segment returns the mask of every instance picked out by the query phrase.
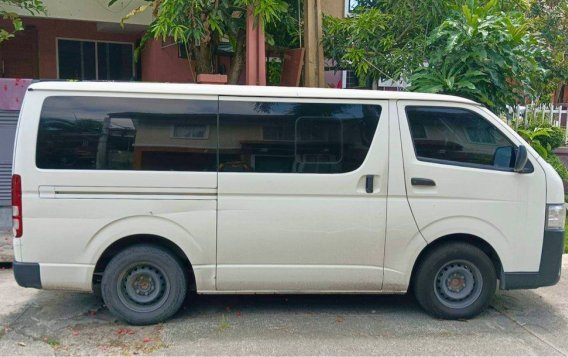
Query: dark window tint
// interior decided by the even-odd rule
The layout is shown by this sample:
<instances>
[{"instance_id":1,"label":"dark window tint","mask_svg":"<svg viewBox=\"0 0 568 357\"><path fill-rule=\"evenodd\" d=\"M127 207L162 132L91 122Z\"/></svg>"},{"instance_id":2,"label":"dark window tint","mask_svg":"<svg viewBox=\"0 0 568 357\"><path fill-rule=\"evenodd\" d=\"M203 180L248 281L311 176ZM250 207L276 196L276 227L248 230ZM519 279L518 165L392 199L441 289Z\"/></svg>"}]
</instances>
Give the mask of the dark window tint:
<instances>
[{"instance_id":1,"label":"dark window tint","mask_svg":"<svg viewBox=\"0 0 568 357\"><path fill-rule=\"evenodd\" d=\"M46 169L125 170L202 171L217 171L217 101L180 100L94 97L68 97L50 97L45 100L41 114L38 138L36 160L38 167Z\"/></svg>"},{"instance_id":2,"label":"dark window tint","mask_svg":"<svg viewBox=\"0 0 568 357\"><path fill-rule=\"evenodd\" d=\"M353 171L360 167L366 157L377 127L381 111L381 106L356 104L287 103L277 102L240 102L220 101L220 126L219 141L220 171L241 172L300 173L343 173Z\"/></svg>"},{"instance_id":3,"label":"dark window tint","mask_svg":"<svg viewBox=\"0 0 568 357\"><path fill-rule=\"evenodd\" d=\"M417 157L421 160L434 159L466 164L489 166L499 168L513 168L515 155L515 148L509 140L495 127L488 121L475 113L464 109L454 108L428 107L407 107L406 111Z\"/></svg>"}]
</instances>

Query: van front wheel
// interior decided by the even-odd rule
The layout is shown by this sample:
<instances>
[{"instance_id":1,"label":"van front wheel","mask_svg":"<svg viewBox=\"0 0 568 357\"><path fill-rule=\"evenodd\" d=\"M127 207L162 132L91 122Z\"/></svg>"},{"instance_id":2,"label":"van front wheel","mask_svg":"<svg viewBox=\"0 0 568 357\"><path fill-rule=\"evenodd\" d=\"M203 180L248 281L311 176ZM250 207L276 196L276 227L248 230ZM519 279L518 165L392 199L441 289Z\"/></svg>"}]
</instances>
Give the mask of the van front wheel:
<instances>
[{"instance_id":1,"label":"van front wheel","mask_svg":"<svg viewBox=\"0 0 568 357\"><path fill-rule=\"evenodd\" d=\"M494 265L486 254L477 247L465 243L457 242L444 245L428 253L419 266L414 279L414 292L419 303L427 312L436 317L447 319L462 319L474 317L487 308L495 292L497 279Z\"/></svg>"},{"instance_id":2,"label":"van front wheel","mask_svg":"<svg viewBox=\"0 0 568 357\"><path fill-rule=\"evenodd\" d=\"M133 325L144 325L156 323L166 320L178 311L184 301L187 291L187 276L178 259L165 249L157 246L144 244L128 248L119 253L110 261L103 274L101 288L103 300L111 312Z\"/></svg>"}]
</instances>

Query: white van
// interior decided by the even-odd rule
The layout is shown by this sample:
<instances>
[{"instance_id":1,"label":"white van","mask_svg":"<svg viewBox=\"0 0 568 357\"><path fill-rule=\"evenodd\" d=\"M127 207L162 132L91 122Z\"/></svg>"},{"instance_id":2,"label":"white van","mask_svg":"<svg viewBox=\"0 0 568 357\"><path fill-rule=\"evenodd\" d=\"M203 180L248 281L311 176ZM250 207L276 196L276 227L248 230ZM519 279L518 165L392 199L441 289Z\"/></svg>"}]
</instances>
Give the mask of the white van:
<instances>
[{"instance_id":1,"label":"white van","mask_svg":"<svg viewBox=\"0 0 568 357\"><path fill-rule=\"evenodd\" d=\"M450 319L474 317L487 306L498 285L502 289L534 288L558 283L564 242L565 207L562 182L556 172L510 128L482 105L457 97L411 93L298 88L135 83L34 83L26 94L18 125L13 174L15 278L24 287L100 292L110 311L132 324L150 324L170 318L180 307L189 290L200 294L301 293L378 293L403 294L411 287L422 307L435 316Z\"/></svg>"}]
</instances>

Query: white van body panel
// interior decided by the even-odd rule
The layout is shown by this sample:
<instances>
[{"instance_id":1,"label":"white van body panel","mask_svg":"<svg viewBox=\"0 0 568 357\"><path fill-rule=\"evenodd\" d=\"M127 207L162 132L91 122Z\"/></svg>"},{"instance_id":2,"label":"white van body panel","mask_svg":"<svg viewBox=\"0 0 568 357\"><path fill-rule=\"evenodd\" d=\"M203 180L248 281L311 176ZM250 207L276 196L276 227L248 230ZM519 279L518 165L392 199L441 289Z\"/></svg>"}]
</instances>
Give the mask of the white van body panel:
<instances>
[{"instance_id":1,"label":"white van body panel","mask_svg":"<svg viewBox=\"0 0 568 357\"><path fill-rule=\"evenodd\" d=\"M466 109L476 113L500 128L502 123L489 116L477 106L447 102L426 103L415 101L398 101L404 159L407 193L411 208L422 235L430 243L442 237L454 234L469 234L483 239L493 247L501 259L502 267L505 272L524 271L538 271L540 262L540 254L534 254L541 251L543 241L535 238L541 236L544 230L546 198L545 173L530 150L529 156L534 168L532 173L520 174L512 172L482 169L421 161L416 158L405 110L406 106L433 106ZM425 178L434 180L437 186L412 186L411 178ZM502 131L512 143L518 145L522 143L517 135L507 131Z\"/></svg>"}]
</instances>

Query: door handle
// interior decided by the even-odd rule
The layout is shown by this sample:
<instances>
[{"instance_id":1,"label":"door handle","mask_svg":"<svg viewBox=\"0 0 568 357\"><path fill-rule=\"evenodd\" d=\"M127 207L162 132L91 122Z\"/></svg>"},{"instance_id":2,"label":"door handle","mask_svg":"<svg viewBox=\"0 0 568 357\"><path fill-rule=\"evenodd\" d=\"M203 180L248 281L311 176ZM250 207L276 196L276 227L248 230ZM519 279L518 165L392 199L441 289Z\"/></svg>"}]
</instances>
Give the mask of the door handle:
<instances>
[{"instance_id":1,"label":"door handle","mask_svg":"<svg viewBox=\"0 0 568 357\"><path fill-rule=\"evenodd\" d=\"M366 193L373 193L374 189L374 176L372 175L367 175L365 181L365 185Z\"/></svg>"},{"instance_id":2,"label":"door handle","mask_svg":"<svg viewBox=\"0 0 568 357\"><path fill-rule=\"evenodd\" d=\"M414 186L436 186L436 185L435 181L430 179L424 178L411 178L411 184Z\"/></svg>"}]
</instances>

